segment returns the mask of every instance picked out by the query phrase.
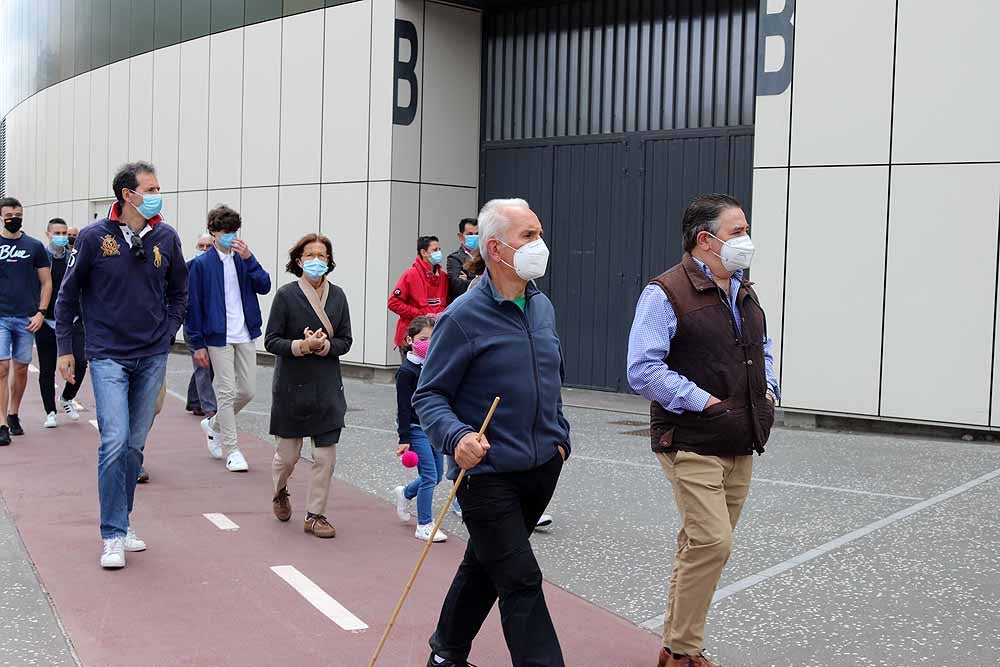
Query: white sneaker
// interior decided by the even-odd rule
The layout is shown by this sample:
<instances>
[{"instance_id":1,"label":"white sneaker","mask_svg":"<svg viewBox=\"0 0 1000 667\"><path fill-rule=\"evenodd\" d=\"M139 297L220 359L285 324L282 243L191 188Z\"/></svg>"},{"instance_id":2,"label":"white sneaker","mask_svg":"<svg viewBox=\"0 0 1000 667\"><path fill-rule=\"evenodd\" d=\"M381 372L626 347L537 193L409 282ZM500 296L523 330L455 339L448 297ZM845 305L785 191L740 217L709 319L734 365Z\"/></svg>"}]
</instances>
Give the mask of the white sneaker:
<instances>
[{"instance_id":1,"label":"white sneaker","mask_svg":"<svg viewBox=\"0 0 1000 667\"><path fill-rule=\"evenodd\" d=\"M82 412L88 410L85 406L76 399L74 398L71 402L73 406L78 412Z\"/></svg>"},{"instance_id":2,"label":"white sneaker","mask_svg":"<svg viewBox=\"0 0 1000 667\"><path fill-rule=\"evenodd\" d=\"M62 412L66 414L72 421L78 421L80 417L78 410L75 406L73 401L66 401L61 398L57 401Z\"/></svg>"},{"instance_id":3,"label":"white sneaker","mask_svg":"<svg viewBox=\"0 0 1000 667\"><path fill-rule=\"evenodd\" d=\"M415 533L415 538L422 541L427 541L431 534L434 524L423 524L417 526ZM437 543L447 541L447 535L442 531L438 530L434 535L433 542Z\"/></svg>"},{"instance_id":4,"label":"white sneaker","mask_svg":"<svg viewBox=\"0 0 1000 667\"><path fill-rule=\"evenodd\" d=\"M551 526L553 522L553 517L549 514L542 514L538 520L536 524L536 528L547 528Z\"/></svg>"},{"instance_id":5,"label":"white sneaker","mask_svg":"<svg viewBox=\"0 0 1000 667\"><path fill-rule=\"evenodd\" d=\"M102 555L100 560L102 568L109 569L119 569L126 566L124 545L125 539L123 536L117 536L103 540L104 547Z\"/></svg>"},{"instance_id":6,"label":"white sneaker","mask_svg":"<svg viewBox=\"0 0 1000 667\"><path fill-rule=\"evenodd\" d=\"M457 497L455 497L452 502L452 511L459 519L463 519L463 513L460 505L458 501Z\"/></svg>"},{"instance_id":7,"label":"white sneaker","mask_svg":"<svg viewBox=\"0 0 1000 667\"><path fill-rule=\"evenodd\" d=\"M56 428L58 425L56 419L56 412L51 412L47 414L47 416L43 426L46 428Z\"/></svg>"},{"instance_id":8,"label":"white sneaker","mask_svg":"<svg viewBox=\"0 0 1000 667\"><path fill-rule=\"evenodd\" d=\"M222 447L217 438L211 422L211 418L206 418L200 421L202 429L206 436L207 447L212 458L220 460L223 456Z\"/></svg>"},{"instance_id":9,"label":"white sneaker","mask_svg":"<svg viewBox=\"0 0 1000 667\"><path fill-rule=\"evenodd\" d=\"M146 550L147 547L145 542L138 537L131 526L130 526L124 539L124 550L128 552L140 552Z\"/></svg>"},{"instance_id":10,"label":"white sneaker","mask_svg":"<svg viewBox=\"0 0 1000 667\"><path fill-rule=\"evenodd\" d=\"M405 497L403 486L398 486L394 488L393 496L398 518L404 523L409 521L411 517L409 510L410 504L411 501Z\"/></svg>"},{"instance_id":11,"label":"white sneaker","mask_svg":"<svg viewBox=\"0 0 1000 667\"><path fill-rule=\"evenodd\" d=\"M247 472L249 468L248 464L241 452L239 450L235 450L228 456L226 466L227 470L234 472Z\"/></svg>"}]
</instances>

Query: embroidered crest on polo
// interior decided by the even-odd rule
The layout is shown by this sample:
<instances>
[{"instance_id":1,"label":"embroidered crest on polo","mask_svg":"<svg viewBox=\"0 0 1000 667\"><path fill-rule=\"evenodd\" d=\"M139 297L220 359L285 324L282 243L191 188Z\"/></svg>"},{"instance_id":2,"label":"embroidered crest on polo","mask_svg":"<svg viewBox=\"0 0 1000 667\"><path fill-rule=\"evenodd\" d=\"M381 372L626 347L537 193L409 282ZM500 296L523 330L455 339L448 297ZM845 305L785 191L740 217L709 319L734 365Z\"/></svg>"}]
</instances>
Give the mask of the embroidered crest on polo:
<instances>
[{"instance_id":1,"label":"embroidered crest on polo","mask_svg":"<svg viewBox=\"0 0 1000 667\"><path fill-rule=\"evenodd\" d=\"M153 263L156 268L160 268L162 263L162 254L157 243L153 248Z\"/></svg>"},{"instance_id":2,"label":"embroidered crest on polo","mask_svg":"<svg viewBox=\"0 0 1000 667\"><path fill-rule=\"evenodd\" d=\"M102 252L104 257L120 255L120 248L119 244L112 234L106 234L102 240Z\"/></svg>"}]
</instances>

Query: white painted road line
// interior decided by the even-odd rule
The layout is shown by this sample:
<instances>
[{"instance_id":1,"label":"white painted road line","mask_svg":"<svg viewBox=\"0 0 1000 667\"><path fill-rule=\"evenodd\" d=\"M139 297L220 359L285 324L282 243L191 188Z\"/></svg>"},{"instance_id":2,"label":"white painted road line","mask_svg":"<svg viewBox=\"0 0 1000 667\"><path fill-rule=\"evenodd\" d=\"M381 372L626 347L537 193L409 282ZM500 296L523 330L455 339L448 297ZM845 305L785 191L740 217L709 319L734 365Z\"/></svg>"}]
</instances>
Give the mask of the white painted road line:
<instances>
[{"instance_id":1,"label":"white painted road line","mask_svg":"<svg viewBox=\"0 0 1000 667\"><path fill-rule=\"evenodd\" d=\"M343 629L354 632L366 630L368 626L312 581L293 566L287 565L270 567L272 571L284 580L313 606Z\"/></svg>"},{"instance_id":2,"label":"white painted road line","mask_svg":"<svg viewBox=\"0 0 1000 667\"><path fill-rule=\"evenodd\" d=\"M168 388L165 392L172 396L174 396L173 397L185 402L185 404L187 400L186 397Z\"/></svg>"},{"instance_id":3,"label":"white painted road line","mask_svg":"<svg viewBox=\"0 0 1000 667\"><path fill-rule=\"evenodd\" d=\"M221 530L226 531L235 531L239 529L239 526L224 514L220 513L204 513L203 516Z\"/></svg>"},{"instance_id":4,"label":"white painted road line","mask_svg":"<svg viewBox=\"0 0 1000 667\"><path fill-rule=\"evenodd\" d=\"M751 481L756 482L790 486L862 495L910 500L922 500L921 497L908 496L845 488L769 479L754 476ZM626 461L617 461L609 459L574 454L574 458L614 465L621 465L658 470L663 470L659 465L648 464Z\"/></svg>"},{"instance_id":5,"label":"white painted road line","mask_svg":"<svg viewBox=\"0 0 1000 667\"><path fill-rule=\"evenodd\" d=\"M96 419L92 419L87 421L97 430L99 431L99 428L98 423Z\"/></svg>"},{"instance_id":6,"label":"white painted road line","mask_svg":"<svg viewBox=\"0 0 1000 667\"><path fill-rule=\"evenodd\" d=\"M980 485L1000 477L1000 468L932 497L919 502L889 516L869 524L769 568L719 589L714 594L712 604L716 603L786 572L807 562L829 553L863 537L906 518L921 511L950 499ZM660 630L665 618L661 615L640 623L642 627L652 630Z\"/></svg>"},{"instance_id":7,"label":"white painted road line","mask_svg":"<svg viewBox=\"0 0 1000 667\"><path fill-rule=\"evenodd\" d=\"M40 372L38 368L34 365L33 364L29 364L28 368L31 373L37 374Z\"/></svg>"}]
</instances>

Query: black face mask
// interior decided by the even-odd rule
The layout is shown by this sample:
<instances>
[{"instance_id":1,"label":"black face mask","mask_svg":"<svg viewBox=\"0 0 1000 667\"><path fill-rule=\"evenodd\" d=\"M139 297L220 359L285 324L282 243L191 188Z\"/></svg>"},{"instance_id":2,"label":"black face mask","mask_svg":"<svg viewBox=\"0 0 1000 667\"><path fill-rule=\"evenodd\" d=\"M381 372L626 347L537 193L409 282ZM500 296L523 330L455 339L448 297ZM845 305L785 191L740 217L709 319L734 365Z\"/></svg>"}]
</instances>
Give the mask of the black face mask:
<instances>
[{"instance_id":1,"label":"black face mask","mask_svg":"<svg viewBox=\"0 0 1000 667\"><path fill-rule=\"evenodd\" d=\"M69 241L67 245L72 246L74 245L76 240L76 236L68 236Z\"/></svg>"},{"instance_id":2,"label":"black face mask","mask_svg":"<svg viewBox=\"0 0 1000 667\"><path fill-rule=\"evenodd\" d=\"M20 231L22 227L22 218L18 217L8 219L4 220L4 226L6 230L10 233L16 233Z\"/></svg>"}]
</instances>

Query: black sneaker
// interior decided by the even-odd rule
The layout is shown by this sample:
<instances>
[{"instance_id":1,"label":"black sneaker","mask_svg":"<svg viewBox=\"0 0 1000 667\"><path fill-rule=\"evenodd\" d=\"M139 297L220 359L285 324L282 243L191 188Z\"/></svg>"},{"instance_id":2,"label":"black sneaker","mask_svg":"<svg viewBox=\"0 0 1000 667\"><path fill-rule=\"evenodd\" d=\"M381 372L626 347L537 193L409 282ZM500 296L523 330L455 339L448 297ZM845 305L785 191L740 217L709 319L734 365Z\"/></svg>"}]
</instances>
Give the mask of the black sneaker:
<instances>
[{"instance_id":1,"label":"black sneaker","mask_svg":"<svg viewBox=\"0 0 1000 667\"><path fill-rule=\"evenodd\" d=\"M432 653L429 658L427 663L427 667L476 667L466 661L456 662L449 659L445 659Z\"/></svg>"},{"instance_id":2,"label":"black sneaker","mask_svg":"<svg viewBox=\"0 0 1000 667\"><path fill-rule=\"evenodd\" d=\"M11 444L11 440L10 431L7 425L0 425L0 446L7 446Z\"/></svg>"},{"instance_id":3,"label":"black sneaker","mask_svg":"<svg viewBox=\"0 0 1000 667\"><path fill-rule=\"evenodd\" d=\"M17 436L24 436L24 431L19 420L18 414L12 415L8 414L8 420L10 435Z\"/></svg>"},{"instance_id":4,"label":"black sneaker","mask_svg":"<svg viewBox=\"0 0 1000 667\"><path fill-rule=\"evenodd\" d=\"M137 479L137 483L141 484L149 482L149 474L145 471L144 467L141 467Z\"/></svg>"}]
</instances>

